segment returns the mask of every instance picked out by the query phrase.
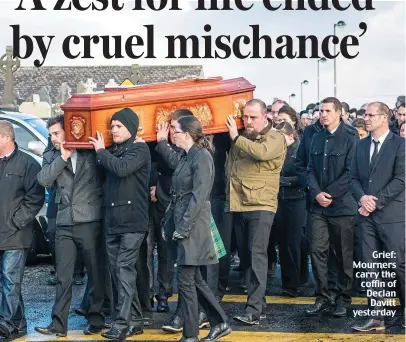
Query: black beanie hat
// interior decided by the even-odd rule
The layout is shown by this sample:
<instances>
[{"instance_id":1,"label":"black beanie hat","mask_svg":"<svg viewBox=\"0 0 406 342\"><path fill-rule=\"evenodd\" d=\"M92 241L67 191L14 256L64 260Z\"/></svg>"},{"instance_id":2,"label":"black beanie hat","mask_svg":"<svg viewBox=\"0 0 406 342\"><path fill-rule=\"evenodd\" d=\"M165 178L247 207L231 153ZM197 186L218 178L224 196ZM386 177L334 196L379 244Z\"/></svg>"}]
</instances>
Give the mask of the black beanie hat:
<instances>
[{"instance_id":1,"label":"black beanie hat","mask_svg":"<svg viewBox=\"0 0 406 342\"><path fill-rule=\"evenodd\" d=\"M111 121L116 120L121 122L128 130L133 138L135 138L136 137L139 125L139 120L138 116L132 109L128 108L125 108L117 112L112 116Z\"/></svg>"}]
</instances>

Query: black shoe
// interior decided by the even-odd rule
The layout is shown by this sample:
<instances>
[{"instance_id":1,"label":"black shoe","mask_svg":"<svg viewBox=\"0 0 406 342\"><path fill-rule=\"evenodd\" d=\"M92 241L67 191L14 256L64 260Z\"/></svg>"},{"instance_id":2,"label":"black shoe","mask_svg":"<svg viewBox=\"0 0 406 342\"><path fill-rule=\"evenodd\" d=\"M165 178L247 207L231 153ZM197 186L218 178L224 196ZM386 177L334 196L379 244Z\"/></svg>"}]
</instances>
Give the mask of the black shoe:
<instances>
[{"instance_id":1,"label":"black shoe","mask_svg":"<svg viewBox=\"0 0 406 342\"><path fill-rule=\"evenodd\" d=\"M86 335L93 335L100 334L102 332L103 326L98 326L90 325L82 332Z\"/></svg>"},{"instance_id":2,"label":"black shoe","mask_svg":"<svg viewBox=\"0 0 406 342\"><path fill-rule=\"evenodd\" d=\"M143 334L144 332L142 328L138 326L129 326L126 336L127 338L133 336Z\"/></svg>"},{"instance_id":3,"label":"black shoe","mask_svg":"<svg viewBox=\"0 0 406 342\"><path fill-rule=\"evenodd\" d=\"M171 333L177 333L182 332L183 328L183 321L179 316L175 316L171 318L168 324L164 325L161 329L166 332Z\"/></svg>"},{"instance_id":4,"label":"black shoe","mask_svg":"<svg viewBox=\"0 0 406 342\"><path fill-rule=\"evenodd\" d=\"M161 313L168 312L169 312L169 307L167 299L163 298L157 299L158 301L157 308L157 312Z\"/></svg>"},{"instance_id":5,"label":"black shoe","mask_svg":"<svg viewBox=\"0 0 406 342\"><path fill-rule=\"evenodd\" d=\"M204 312L200 311L199 314L198 319L199 329L202 329L210 326L210 324L208 320L207 316Z\"/></svg>"},{"instance_id":6,"label":"black shoe","mask_svg":"<svg viewBox=\"0 0 406 342\"><path fill-rule=\"evenodd\" d=\"M76 308L78 309L74 309L74 312L77 314L75 315L86 317L88 312L85 310L81 308Z\"/></svg>"},{"instance_id":7,"label":"black shoe","mask_svg":"<svg viewBox=\"0 0 406 342\"><path fill-rule=\"evenodd\" d=\"M258 325L259 323L259 319L251 314L252 313L245 313L243 314L234 316L233 319L236 321L241 322L248 325Z\"/></svg>"},{"instance_id":8,"label":"black shoe","mask_svg":"<svg viewBox=\"0 0 406 342\"><path fill-rule=\"evenodd\" d=\"M120 329L113 327L111 329L106 332L102 333L101 336L108 339L119 340L123 340L126 338L127 330L129 329Z\"/></svg>"},{"instance_id":9,"label":"black shoe","mask_svg":"<svg viewBox=\"0 0 406 342\"><path fill-rule=\"evenodd\" d=\"M55 335L58 337L66 337L68 333L64 332L60 332L55 329L52 325L49 325L49 326L45 328L37 327L33 328L39 333L45 335Z\"/></svg>"},{"instance_id":10,"label":"black shoe","mask_svg":"<svg viewBox=\"0 0 406 342\"><path fill-rule=\"evenodd\" d=\"M198 337L188 338L187 338L183 336L182 337L178 342L199 342L199 341Z\"/></svg>"},{"instance_id":11,"label":"black shoe","mask_svg":"<svg viewBox=\"0 0 406 342\"><path fill-rule=\"evenodd\" d=\"M346 317L347 313L347 309L343 306L344 305L338 304L335 308L332 314L334 317Z\"/></svg>"},{"instance_id":12,"label":"black shoe","mask_svg":"<svg viewBox=\"0 0 406 342\"><path fill-rule=\"evenodd\" d=\"M324 301L320 300L316 300L315 304L309 309L306 310L305 313L308 317L309 316L317 315L330 309L330 305Z\"/></svg>"},{"instance_id":13,"label":"black shoe","mask_svg":"<svg viewBox=\"0 0 406 342\"><path fill-rule=\"evenodd\" d=\"M6 338L6 339L10 338L14 331L14 329L9 326L5 321L0 321L0 336Z\"/></svg>"},{"instance_id":14,"label":"black shoe","mask_svg":"<svg viewBox=\"0 0 406 342\"><path fill-rule=\"evenodd\" d=\"M370 319L366 321L364 325L360 326L355 326L351 328L354 329L354 330L362 332L377 331L381 331L385 330L385 326L384 321Z\"/></svg>"},{"instance_id":15,"label":"black shoe","mask_svg":"<svg viewBox=\"0 0 406 342\"><path fill-rule=\"evenodd\" d=\"M220 338L229 335L232 331L231 327L226 323L222 323L212 328L211 329L207 337L201 339L200 342L214 342L218 340Z\"/></svg>"},{"instance_id":16,"label":"black shoe","mask_svg":"<svg viewBox=\"0 0 406 342\"><path fill-rule=\"evenodd\" d=\"M56 274L51 274L48 279L48 285L56 286L55 285L57 284L57 279Z\"/></svg>"}]
</instances>

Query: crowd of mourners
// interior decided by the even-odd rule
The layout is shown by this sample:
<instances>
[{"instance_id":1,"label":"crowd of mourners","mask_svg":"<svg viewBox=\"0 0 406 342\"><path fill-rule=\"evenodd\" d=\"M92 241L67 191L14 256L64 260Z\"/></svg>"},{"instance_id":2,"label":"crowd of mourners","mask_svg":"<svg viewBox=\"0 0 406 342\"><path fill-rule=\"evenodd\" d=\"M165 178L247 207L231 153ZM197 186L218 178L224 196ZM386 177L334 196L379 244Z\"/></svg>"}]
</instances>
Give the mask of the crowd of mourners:
<instances>
[{"instance_id":1,"label":"crowd of mourners","mask_svg":"<svg viewBox=\"0 0 406 342\"><path fill-rule=\"evenodd\" d=\"M389 261L375 256L377 252L392 252L399 302L399 322L404 328L405 306L405 96L399 96L393 109L383 102L367 103L357 110L333 97L328 97L298 113L282 99L268 105L258 99L247 101L241 119L229 115L224 133L205 136L201 122L186 108L173 111L170 121L158 126L156 142L146 143L139 135L139 117L131 108L124 108L113 114L110 121L112 145L107 148L102 132L88 139L95 149L70 149L65 146L64 115L48 119L49 145L44 153L42 166L17 147L13 127L8 121L0 121L0 241L2 292L0 312L0 335L7 338L26 332L27 325L21 291L27 254L32 242L33 221L44 204L46 188L50 195L47 211L48 231L54 266L48 282L57 288L49 326L34 328L40 334L67 337L73 285L82 285L86 270L87 282L82 304L74 311L87 319L86 335L100 334L105 338L122 340L141 333L153 320L153 311L169 312L168 298L174 294L174 279L176 274L178 298L176 309L162 329L166 333L182 333L182 342L197 342L200 328L211 327L207 335L199 341L215 341L233 332L221 302L229 289L230 267L235 261L247 299L244 311L234 315L233 320L246 325L258 325L266 316L266 292L268 279L274 275L278 262L281 270L282 296L297 297L313 272L315 303L304 310L305 317L327 313L334 317L344 317L350 314L352 295L369 291L369 318L363 323L352 328L358 331L378 331L386 328L385 313L376 305L387 296L374 281L373 271L382 271L376 263ZM365 277L361 279L354 276L353 261L362 263Z\"/></svg>"}]
</instances>

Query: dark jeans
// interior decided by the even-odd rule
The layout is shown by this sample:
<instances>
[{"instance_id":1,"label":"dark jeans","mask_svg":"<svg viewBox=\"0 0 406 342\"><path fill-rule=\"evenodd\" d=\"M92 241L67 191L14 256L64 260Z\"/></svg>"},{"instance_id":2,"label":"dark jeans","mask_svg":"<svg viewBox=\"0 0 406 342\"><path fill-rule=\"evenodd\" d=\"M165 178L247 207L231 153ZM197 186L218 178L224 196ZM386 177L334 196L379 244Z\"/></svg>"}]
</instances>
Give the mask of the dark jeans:
<instances>
[{"instance_id":1,"label":"dark jeans","mask_svg":"<svg viewBox=\"0 0 406 342\"><path fill-rule=\"evenodd\" d=\"M58 226L56 234L56 267L57 279L55 303L52 313L52 323L55 329L59 332L67 332L68 328L68 319L72 296L72 280L77 252L80 250L87 270L89 286L89 304L87 318L89 324L96 326L100 326L104 325L104 319L101 313L104 297L104 278L99 265L100 248L103 246L102 239L102 228L100 222L91 222L89 223L77 224L73 226Z\"/></svg>"},{"instance_id":2,"label":"dark jeans","mask_svg":"<svg viewBox=\"0 0 406 342\"><path fill-rule=\"evenodd\" d=\"M184 317L183 336L189 338L198 337L199 333L198 316L198 305L199 303L206 313L209 321L212 327L227 321L227 316L215 298L213 293L203 279L201 275L200 268L197 266L178 266L178 284L179 298L183 319Z\"/></svg>"},{"instance_id":3,"label":"dark jeans","mask_svg":"<svg viewBox=\"0 0 406 342\"><path fill-rule=\"evenodd\" d=\"M397 290L397 294L404 314L405 304L405 222L385 224L378 224L374 222L372 218L368 218L360 223L362 234L362 251L363 261L367 263L395 263L396 268L386 268L387 271L396 273L397 288L393 288L379 286L373 287L366 288L373 291L381 291L384 289L387 291L393 291ZM374 258L373 253L380 252L395 252L395 258ZM383 306L377 307L371 304L371 299L374 299L378 302L384 298L381 297L371 297L369 300L369 308L372 310L382 310ZM395 279L378 277L379 282L388 281L393 282ZM381 268L364 270L370 272L382 272ZM361 281L369 281L376 280L376 277L369 277ZM383 320L381 316L370 317L373 318ZM361 272L362 270L357 270Z\"/></svg>"},{"instance_id":4,"label":"dark jeans","mask_svg":"<svg viewBox=\"0 0 406 342\"><path fill-rule=\"evenodd\" d=\"M278 209L275 217L273 230L276 229L279 242L279 251L281 268L282 282L282 288L286 290L290 290L294 292L298 291L300 284L301 250L302 232L306 217L306 200L304 199L282 200L278 200Z\"/></svg>"},{"instance_id":5,"label":"dark jeans","mask_svg":"<svg viewBox=\"0 0 406 342\"><path fill-rule=\"evenodd\" d=\"M161 222L165 215L165 208L158 202L150 204L149 232L147 237L148 247L148 258L149 278L151 297L153 297L155 293L154 286L155 281L154 272L154 251L155 245L157 245L158 259L158 268L157 275L158 289L157 298L167 299L172 294L173 290L172 288L174 276L174 268L175 260L172 259L173 254L168 252L167 243L162 236L162 229Z\"/></svg>"},{"instance_id":6,"label":"dark jeans","mask_svg":"<svg viewBox=\"0 0 406 342\"><path fill-rule=\"evenodd\" d=\"M24 273L24 269L28 252L28 249L19 249L17 250L12 250L0 251L1 261L1 279L2 289L0 319L0 321L5 322L11 334L12 333L19 330L22 331L26 328L26 321L24 311L24 305L21 293L21 289Z\"/></svg>"},{"instance_id":7,"label":"dark jeans","mask_svg":"<svg viewBox=\"0 0 406 342\"><path fill-rule=\"evenodd\" d=\"M237 237L237 241L241 255L241 262L248 261L247 265L242 266L245 271L245 278L247 286L248 297L246 307L246 312L250 313L258 319L261 313L266 305L265 296L267 281L268 258L267 251L271 230L275 214L269 211L253 211L251 212L241 212L233 213L235 216L235 225Z\"/></svg>"},{"instance_id":8,"label":"dark jeans","mask_svg":"<svg viewBox=\"0 0 406 342\"><path fill-rule=\"evenodd\" d=\"M353 243L356 220L356 216L349 216L329 217L319 214L311 213L312 234L311 251L312 260L316 289L316 297L330 304L331 296L328 286L328 260L330 248L330 244L333 244L338 261L338 283L337 281L338 294L335 299L336 305L340 302L347 308L351 303L351 299L353 272Z\"/></svg>"},{"instance_id":9,"label":"dark jeans","mask_svg":"<svg viewBox=\"0 0 406 342\"><path fill-rule=\"evenodd\" d=\"M56 263L55 250L55 242L57 226L56 223L56 218L48 218L47 233L48 240L49 240L52 260L52 264L55 268ZM75 266L74 271L74 277L79 276L83 278L84 276L84 263L83 258L80 252L78 252L76 258Z\"/></svg>"},{"instance_id":10,"label":"dark jeans","mask_svg":"<svg viewBox=\"0 0 406 342\"><path fill-rule=\"evenodd\" d=\"M125 234L105 235L108 258L114 286L114 301L115 305L114 326L119 329L126 329L130 325L139 326L143 326L142 317L142 310L138 295L136 283L137 276L136 263L139 256L141 246L146 233L123 233Z\"/></svg>"}]
</instances>

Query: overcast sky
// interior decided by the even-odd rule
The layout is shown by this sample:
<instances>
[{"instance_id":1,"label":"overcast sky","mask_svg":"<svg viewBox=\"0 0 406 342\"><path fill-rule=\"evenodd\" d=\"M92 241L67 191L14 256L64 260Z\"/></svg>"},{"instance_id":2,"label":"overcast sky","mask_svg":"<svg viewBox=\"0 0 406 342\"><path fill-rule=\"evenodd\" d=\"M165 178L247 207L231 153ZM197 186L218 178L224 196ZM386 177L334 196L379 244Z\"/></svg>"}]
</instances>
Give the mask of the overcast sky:
<instances>
[{"instance_id":1,"label":"overcast sky","mask_svg":"<svg viewBox=\"0 0 406 342\"><path fill-rule=\"evenodd\" d=\"M337 35L342 36L352 34L359 37L361 31L358 26L361 21L367 23L368 29L365 35L360 38L360 48L350 48L352 54L358 49L360 53L356 59L348 60L341 57L337 58L337 80L338 98L349 103L351 107L358 107L367 101L380 100L393 106L397 96L405 93L405 1L373 1L374 11L356 11L352 7L346 11L267 11L261 2L244 1L244 4L254 4L253 8L247 12L235 11L195 11L196 3L180 0L182 11L131 11L133 2L126 3L126 10L119 12L107 11L101 12L51 11L57 0L41 0L47 11L14 11L21 0L0 0L0 50L12 43L12 30L9 25L20 25L21 34L38 35L55 35L45 65L76 65L139 64L203 64L205 76L221 76L225 78L244 77L256 86L255 96L269 103L275 97L286 99L293 92L297 97L291 101L295 109L300 109L300 85L303 80L308 80L309 84L303 87L304 104L317 101L317 59L250 59L240 60L236 58L207 60L203 59L166 59L167 47L166 35L206 35L203 28L206 23L212 25L212 37L222 34L228 34L234 37L241 34L250 35L251 30L249 25L260 25L261 34L270 36L277 48L276 38L281 35L316 35L320 42L324 37L333 33L333 24L340 20L346 21L347 26L337 31ZM61 47L63 39L70 34L83 35L121 35L125 38L137 34L146 39L146 32L143 25L155 25L154 45L155 60L143 59L133 60L129 59L107 60L103 58L100 47L94 47L93 54L97 58L69 60L63 55ZM333 60L329 60L326 64L320 64L320 98L333 95ZM21 62L25 66L32 66L34 60L41 57L37 46L32 57ZM23 0L27 8L31 7L32 0ZM80 0L85 5L91 0Z\"/></svg>"}]
</instances>

